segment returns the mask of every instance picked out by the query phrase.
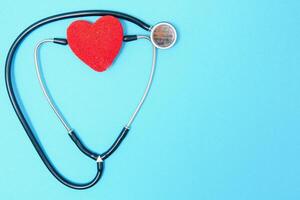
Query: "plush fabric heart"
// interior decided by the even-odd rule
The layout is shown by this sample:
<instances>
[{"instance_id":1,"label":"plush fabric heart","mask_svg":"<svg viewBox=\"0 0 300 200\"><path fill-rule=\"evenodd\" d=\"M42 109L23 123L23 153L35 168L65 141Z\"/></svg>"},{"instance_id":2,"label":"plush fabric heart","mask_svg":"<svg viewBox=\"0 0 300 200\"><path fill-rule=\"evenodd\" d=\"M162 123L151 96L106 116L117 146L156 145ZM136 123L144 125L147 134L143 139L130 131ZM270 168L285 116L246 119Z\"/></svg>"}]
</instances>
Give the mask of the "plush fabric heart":
<instances>
[{"instance_id":1,"label":"plush fabric heart","mask_svg":"<svg viewBox=\"0 0 300 200\"><path fill-rule=\"evenodd\" d=\"M106 70L111 65L118 54L122 45L123 37L123 28L119 20L112 16L105 16L98 19L94 24L87 21L81 20L75 21L68 27L67 32L67 39L70 47L76 56L89 66L96 71L101 72Z\"/></svg>"}]
</instances>

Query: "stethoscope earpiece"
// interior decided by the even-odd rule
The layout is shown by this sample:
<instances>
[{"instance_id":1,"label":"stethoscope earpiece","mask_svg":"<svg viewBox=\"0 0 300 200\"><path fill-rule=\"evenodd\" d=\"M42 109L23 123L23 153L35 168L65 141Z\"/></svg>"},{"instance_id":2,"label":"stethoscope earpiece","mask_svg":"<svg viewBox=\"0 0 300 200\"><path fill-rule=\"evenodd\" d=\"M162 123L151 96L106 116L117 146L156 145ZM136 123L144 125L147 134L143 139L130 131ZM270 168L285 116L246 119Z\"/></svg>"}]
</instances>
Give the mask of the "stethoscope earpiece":
<instances>
[{"instance_id":1,"label":"stethoscope earpiece","mask_svg":"<svg viewBox=\"0 0 300 200\"><path fill-rule=\"evenodd\" d=\"M177 37L177 33L175 27L171 24L167 22L160 22L151 28L151 32L150 37L152 42L154 46L160 49L168 49L172 47L176 43Z\"/></svg>"}]
</instances>

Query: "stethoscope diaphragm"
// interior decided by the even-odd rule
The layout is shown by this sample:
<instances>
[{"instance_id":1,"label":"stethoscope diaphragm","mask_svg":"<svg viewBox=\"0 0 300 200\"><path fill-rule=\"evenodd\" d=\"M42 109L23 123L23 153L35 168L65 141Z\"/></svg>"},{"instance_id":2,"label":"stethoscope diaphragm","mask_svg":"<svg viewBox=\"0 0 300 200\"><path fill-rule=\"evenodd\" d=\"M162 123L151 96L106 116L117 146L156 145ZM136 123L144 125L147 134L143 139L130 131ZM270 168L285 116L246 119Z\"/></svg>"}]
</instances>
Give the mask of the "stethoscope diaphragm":
<instances>
[{"instance_id":1,"label":"stethoscope diaphragm","mask_svg":"<svg viewBox=\"0 0 300 200\"><path fill-rule=\"evenodd\" d=\"M155 47L156 47L160 49L168 49L172 47L175 43L177 39L177 33L175 27L171 24L167 22L162 22L157 24L151 28L151 33L150 35L151 41Z\"/></svg>"}]
</instances>

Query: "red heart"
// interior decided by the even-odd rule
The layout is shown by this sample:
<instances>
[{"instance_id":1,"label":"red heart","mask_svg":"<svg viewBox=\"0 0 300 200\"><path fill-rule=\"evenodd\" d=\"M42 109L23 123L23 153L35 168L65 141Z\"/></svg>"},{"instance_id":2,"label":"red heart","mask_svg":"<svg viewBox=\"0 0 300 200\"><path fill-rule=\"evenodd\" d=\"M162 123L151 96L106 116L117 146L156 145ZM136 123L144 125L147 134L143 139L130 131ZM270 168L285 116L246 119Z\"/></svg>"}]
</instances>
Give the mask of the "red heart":
<instances>
[{"instance_id":1,"label":"red heart","mask_svg":"<svg viewBox=\"0 0 300 200\"><path fill-rule=\"evenodd\" d=\"M112 16L104 16L97 20L94 24L87 21L81 20L75 21L68 27L67 32L67 39L70 47L77 57L89 66L96 71L101 72L106 70L113 62L119 52L122 45L123 37L123 28L119 20Z\"/></svg>"}]
</instances>

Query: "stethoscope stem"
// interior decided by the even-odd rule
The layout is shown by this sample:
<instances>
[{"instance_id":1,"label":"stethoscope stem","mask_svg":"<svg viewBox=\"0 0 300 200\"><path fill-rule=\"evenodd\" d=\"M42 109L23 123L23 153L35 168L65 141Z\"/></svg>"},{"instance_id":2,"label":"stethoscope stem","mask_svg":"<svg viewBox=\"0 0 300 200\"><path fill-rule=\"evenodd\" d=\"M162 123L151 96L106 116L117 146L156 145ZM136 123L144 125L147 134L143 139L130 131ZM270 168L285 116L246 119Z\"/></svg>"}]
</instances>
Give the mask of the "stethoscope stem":
<instances>
[{"instance_id":1,"label":"stethoscope stem","mask_svg":"<svg viewBox=\"0 0 300 200\"><path fill-rule=\"evenodd\" d=\"M153 50L152 57L152 65L150 74L146 88L142 97L136 109L130 118L130 119L126 126L128 128L130 128L136 117L141 108L145 101L147 96L148 96L150 89L152 85L155 71L156 65L156 56L157 48L153 45L152 45ZM151 42L150 37L146 36L137 36L137 39L146 39Z\"/></svg>"},{"instance_id":2,"label":"stethoscope stem","mask_svg":"<svg viewBox=\"0 0 300 200\"><path fill-rule=\"evenodd\" d=\"M51 98L47 90L44 82L42 77L41 70L39 62L39 51L42 45L46 44L47 43L52 43L61 44L56 42L55 43L55 39L47 39L40 41L36 46L34 52L34 60L37 77L41 88L43 93L52 109L56 115L67 131L69 134L72 130L72 129L59 111L55 104Z\"/></svg>"}]
</instances>

